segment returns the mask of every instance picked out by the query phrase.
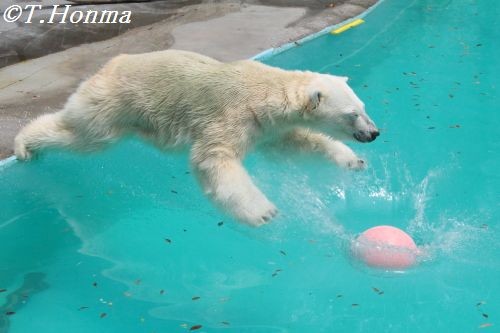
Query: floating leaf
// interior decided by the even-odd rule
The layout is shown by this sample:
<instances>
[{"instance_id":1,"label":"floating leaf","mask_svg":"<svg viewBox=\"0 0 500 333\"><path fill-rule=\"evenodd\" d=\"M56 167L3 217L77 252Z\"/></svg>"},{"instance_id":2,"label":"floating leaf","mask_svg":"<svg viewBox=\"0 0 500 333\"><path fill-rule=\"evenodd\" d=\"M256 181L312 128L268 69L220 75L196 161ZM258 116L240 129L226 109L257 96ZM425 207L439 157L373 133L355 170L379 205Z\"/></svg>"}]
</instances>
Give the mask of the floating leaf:
<instances>
[{"instance_id":1,"label":"floating leaf","mask_svg":"<svg viewBox=\"0 0 500 333\"><path fill-rule=\"evenodd\" d=\"M280 253L285 256L287 255L285 251L281 250L280 249Z\"/></svg>"},{"instance_id":2,"label":"floating leaf","mask_svg":"<svg viewBox=\"0 0 500 333\"><path fill-rule=\"evenodd\" d=\"M202 328L202 325L195 325L193 326L188 330L192 331L197 330Z\"/></svg>"},{"instance_id":3,"label":"floating leaf","mask_svg":"<svg viewBox=\"0 0 500 333\"><path fill-rule=\"evenodd\" d=\"M488 318L489 317L488 314L484 313L482 313L482 315L484 318Z\"/></svg>"},{"instance_id":4,"label":"floating leaf","mask_svg":"<svg viewBox=\"0 0 500 333\"><path fill-rule=\"evenodd\" d=\"M228 326L230 325L230 323L226 321L222 321L221 324Z\"/></svg>"},{"instance_id":5,"label":"floating leaf","mask_svg":"<svg viewBox=\"0 0 500 333\"><path fill-rule=\"evenodd\" d=\"M90 308L86 306L83 306L78 309L80 311Z\"/></svg>"},{"instance_id":6,"label":"floating leaf","mask_svg":"<svg viewBox=\"0 0 500 333\"><path fill-rule=\"evenodd\" d=\"M217 223L218 226L222 226L224 223L225 222L221 221Z\"/></svg>"},{"instance_id":7,"label":"floating leaf","mask_svg":"<svg viewBox=\"0 0 500 333\"><path fill-rule=\"evenodd\" d=\"M92 286L93 285L95 287L97 287L98 283L97 285L97 282L93 282Z\"/></svg>"},{"instance_id":8,"label":"floating leaf","mask_svg":"<svg viewBox=\"0 0 500 333\"><path fill-rule=\"evenodd\" d=\"M174 190L171 190L171 193L178 194L178 192Z\"/></svg>"},{"instance_id":9,"label":"floating leaf","mask_svg":"<svg viewBox=\"0 0 500 333\"><path fill-rule=\"evenodd\" d=\"M170 244L171 243L172 243L171 239L165 238L165 240L164 238L165 242Z\"/></svg>"},{"instance_id":10,"label":"floating leaf","mask_svg":"<svg viewBox=\"0 0 500 333\"><path fill-rule=\"evenodd\" d=\"M101 313L100 316L101 319L106 317L108 315L105 313Z\"/></svg>"},{"instance_id":11,"label":"floating leaf","mask_svg":"<svg viewBox=\"0 0 500 333\"><path fill-rule=\"evenodd\" d=\"M201 298L199 296L196 296L192 297L192 299L193 301L198 300Z\"/></svg>"},{"instance_id":12,"label":"floating leaf","mask_svg":"<svg viewBox=\"0 0 500 333\"><path fill-rule=\"evenodd\" d=\"M356 303L354 303L353 302L352 307L356 307L360 305Z\"/></svg>"}]
</instances>

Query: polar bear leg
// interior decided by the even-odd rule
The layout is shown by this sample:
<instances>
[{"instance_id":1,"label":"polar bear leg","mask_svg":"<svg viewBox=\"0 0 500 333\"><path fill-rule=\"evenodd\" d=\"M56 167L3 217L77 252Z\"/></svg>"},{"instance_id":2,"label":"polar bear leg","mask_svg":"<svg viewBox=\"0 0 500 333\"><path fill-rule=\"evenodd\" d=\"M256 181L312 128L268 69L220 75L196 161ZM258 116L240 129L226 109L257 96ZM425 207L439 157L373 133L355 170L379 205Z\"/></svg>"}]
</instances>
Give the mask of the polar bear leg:
<instances>
[{"instance_id":1,"label":"polar bear leg","mask_svg":"<svg viewBox=\"0 0 500 333\"><path fill-rule=\"evenodd\" d=\"M95 151L101 149L110 143L116 141L115 134L108 130L104 134L96 130L92 131L88 129L89 125L84 123L78 124L78 121L70 122L65 115L65 110L54 113L43 115L34 120L22 129L15 138L14 146L15 154L19 160L29 160L40 150L48 148L65 148L84 152ZM79 118L81 122L85 120Z\"/></svg>"},{"instance_id":2,"label":"polar bear leg","mask_svg":"<svg viewBox=\"0 0 500 333\"><path fill-rule=\"evenodd\" d=\"M43 148L59 146L70 144L74 141L74 135L71 130L65 128L61 120L61 112L50 114L46 114L39 117L30 123L21 130L16 137L14 149L16 155L19 160L26 160L31 159L34 153Z\"/></svg>"},{"instance_id":3,"label":"polar bear leg","mask_svg":"<svg viewBox=\"0 0 500 333\"><path fill-rule=\"evenodd\" d=\"M322 153L324 155L329 159L341 167L353 170L360 170L366 168L366 163L355 154L347 145L324 134L317 132L315 132L305 128L296 128L287 134L284 139L286 144L290 144L302 150Z\"/></svg>"},{"instance_id":4,"label":"polar bear leg","mask_svg":"<svg viewBox=\"0 0 500 333\"><path fill-rule=\"evenodd\" d=\"M205 192L219 205L220 205L239 220L253 226L259 226L265 224L277 214L277 209L254 184L239 160L225 157L210 157L200 162L193 161L193 164Z\"/></svg>"}]
</instances>

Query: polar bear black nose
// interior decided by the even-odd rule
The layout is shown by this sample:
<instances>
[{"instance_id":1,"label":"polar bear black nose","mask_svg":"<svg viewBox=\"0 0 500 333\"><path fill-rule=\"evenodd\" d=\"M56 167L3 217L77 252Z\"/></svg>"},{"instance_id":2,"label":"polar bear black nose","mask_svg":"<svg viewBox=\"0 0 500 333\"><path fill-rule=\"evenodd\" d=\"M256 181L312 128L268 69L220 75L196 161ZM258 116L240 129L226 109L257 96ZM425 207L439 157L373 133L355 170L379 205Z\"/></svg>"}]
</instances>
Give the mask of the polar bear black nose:
<instances>
[{"instance_id":1,"label":"polar bear black nose","mask_svg":"<svg viewBox=\"0 0 500 333\"><path fill-rule=\"evenodd\" d=\"M376 131L371 132L371 136L372 140L373 140L380 135L380 132L378 130L374 130Z\"/></svg>"}]
</instances>

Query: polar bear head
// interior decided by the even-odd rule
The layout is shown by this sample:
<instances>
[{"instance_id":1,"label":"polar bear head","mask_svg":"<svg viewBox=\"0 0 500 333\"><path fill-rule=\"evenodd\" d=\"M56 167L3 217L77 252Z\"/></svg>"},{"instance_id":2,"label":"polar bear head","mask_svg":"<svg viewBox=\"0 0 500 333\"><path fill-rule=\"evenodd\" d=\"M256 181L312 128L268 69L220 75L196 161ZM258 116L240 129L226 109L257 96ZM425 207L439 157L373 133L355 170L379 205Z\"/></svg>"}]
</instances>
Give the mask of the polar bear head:
<instances>
[{"instance_id":1,"label":"polar bear head","mask_svg":"<svg viewBox=\"0 0 500 333\"><path fill-rule=\"evenodd\" d=\"M331 135L337 139L354 139L360 142L370 142L376 139L379 134L377 127L365 111L365 105L356 95L347 83L349 78L323 74L319 74L313 79L312 79L306 89L306 101L303 113L304 118L311 122L311 125Z\"/></svg>"}]
</instances>

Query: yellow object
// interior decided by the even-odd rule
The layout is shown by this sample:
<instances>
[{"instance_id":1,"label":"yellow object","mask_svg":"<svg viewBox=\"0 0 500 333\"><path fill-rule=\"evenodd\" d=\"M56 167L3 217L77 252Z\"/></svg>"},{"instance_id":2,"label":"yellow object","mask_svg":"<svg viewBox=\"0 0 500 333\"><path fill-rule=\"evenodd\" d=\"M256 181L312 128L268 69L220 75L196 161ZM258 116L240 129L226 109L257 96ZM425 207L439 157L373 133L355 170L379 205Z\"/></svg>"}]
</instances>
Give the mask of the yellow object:
<instances>
[{"instance_id":1,"label":"yellow object","mask_svg":"<svg viewBox=\"0 0 500 333\"><path fill-rule=\"evenodd\" d=\"M331 31L332 34L339 34L351 28L359 25L365 22L361 19L357 19L336 29Z\"/></svg>"}]
</instances>

